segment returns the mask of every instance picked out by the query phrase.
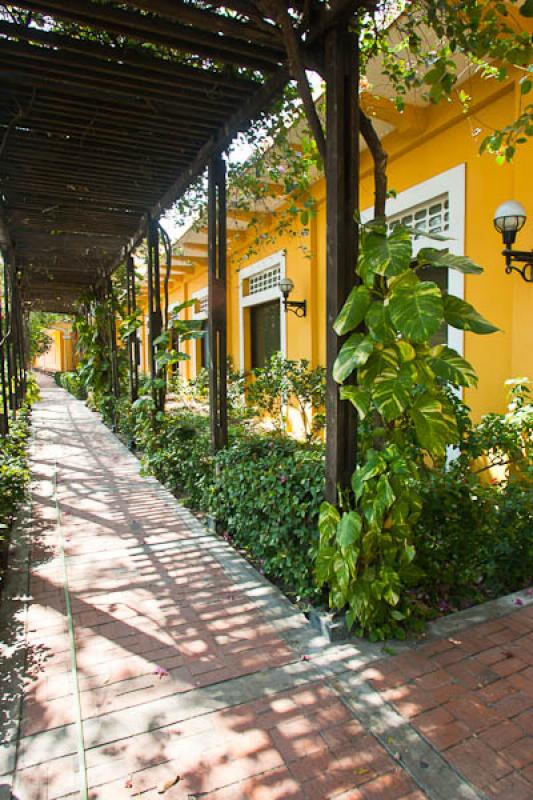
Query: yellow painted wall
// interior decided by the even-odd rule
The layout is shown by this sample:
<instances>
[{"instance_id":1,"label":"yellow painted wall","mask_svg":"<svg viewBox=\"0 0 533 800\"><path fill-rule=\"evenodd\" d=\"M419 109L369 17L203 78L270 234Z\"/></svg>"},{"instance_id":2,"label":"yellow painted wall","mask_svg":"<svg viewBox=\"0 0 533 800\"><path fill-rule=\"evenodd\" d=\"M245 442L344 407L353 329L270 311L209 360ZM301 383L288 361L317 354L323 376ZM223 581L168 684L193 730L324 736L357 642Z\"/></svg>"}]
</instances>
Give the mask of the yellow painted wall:
<instances>
[{"instance_id":1,"label":"yellow painted wall","mask_svg":"<svg viewBox=\"0 0 533 800\"><path fill-rule=\"evenodd\" d=\"M73 334L71 325L67 322L64 323L60 322L53 328L45 329L45 333L51 338L52 342L51 346L48 352L36 358L34 363L37 368L50 372L72 371L75 367L76 358Z\"/></svg>"},{"instance_id":2,"label":"yellow painted wall","mask_svg":"<svg viewBox=\"0 0 533 800\"><path fill-rule=\"evenodd\" d=\"M489 411L502 411L505 406L505 379L521 375L533 376L533 285L527 284L517 275L505 276L501 240L492 223L494 209L504 200L514 198L521 201L533 217L533 192L531 188L533 169L533 146L520 147L513 164L499 166L490 154L479 155L479 144L486 132L509 123L518 108L519 94L516 80L504 84L474 79L463 87L474 98L469 115L465 115L457 102L438 106L410 108L398 121L398 129L383 140L389 155L389 186L398 193L460 164L465 164L466 188L465 253L486 269L482 276L465 276L465 297L485 316L501 328L501 332L488 336L465 335L465 355L474 365L480 376L479 389L466 392L466 398L476 417ZM289 313L287 317L288 358L308 358L313 365L325 363L325 277L326 243L325 184L321 178L312 189L318 207L303 236L284 235L261 248L251 259L242 260L247 246L255 234L230 234L228 249L228 350L235 366L241 366L239 339L239 270L282 249L286 254L286 273L295 283L293 300L307 299L308 316L302 320ZM170 295L170 302L181 302L208 284L206 266L198 266L193 277L186 276ZM360 209L364 209L372 205L373 188L369 153L364 152L361 159ZM531 219L519 236L516 246L522 249L533 249L533 223ZM182 367L184 376L193 377L193 360ZM192 353L193 343L185 343L186 352ZM309 248L310 256L302 252L302 246Z\"/></svg>"}]
</instances>

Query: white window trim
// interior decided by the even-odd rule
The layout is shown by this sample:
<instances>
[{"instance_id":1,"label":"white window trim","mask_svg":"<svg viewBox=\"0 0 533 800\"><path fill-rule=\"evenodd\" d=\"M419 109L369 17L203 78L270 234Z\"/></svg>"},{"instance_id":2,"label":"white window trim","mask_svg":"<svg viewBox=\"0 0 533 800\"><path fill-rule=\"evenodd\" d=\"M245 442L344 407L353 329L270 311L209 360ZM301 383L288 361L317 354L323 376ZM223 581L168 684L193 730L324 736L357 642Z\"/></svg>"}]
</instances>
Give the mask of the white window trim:
<instances>
[{"instance_id":1,"label":"white window trim","mask_svg":"<svg viewBox=\"0 0 533 800\"><path fill-rule=\"evenodd\" d=\"M414 254L423 247L446 249L452 254L463 256L465 252L465 205L466 169L463 163L416 185L387 200L386 209L386 216L396 216L415 206L422 205L447 193L449 204L449 229L454 235L452 239L442 242L421 236L413 241ZM448 289L450 294L464 299L464 275L455 270L449 269ZM456 350L460 355L464 355L464 332L448 326L447 345ZM371 221L374 211L370 208L364 210L361 215L362 222Z\"/></svg>"},{"instance_id":2,"label":"white window trim","mask_svg":"<svg viewBox=\"0 0 533 800\"><path fill-rule=\"evenodd\" d=\"M279 300L280 306L280 340L282 358L287 358L287 332L286 315L283 308L283 300L278 286L250 295L244 295L244 281L265 270L278 265L280 269L280 280L285 277L286 265L285 250L281 250L241 270L239 274L239 346L240 368L243 372L245 368L245 346L244 337L245 333L244 316L245 309L275 300Z\"/></svg>"},{"instance_id":3,"label":"white window trim","mask_svg":"<svg viewBox=\"0 0 533 800\"><path fill-rule=\"evenodd\" d=\"M197 346L198 340L192 338L191 357L191 373L193 377L198 377L197 360ZM199 303L203 300L208 297L208 287L204 287L191 293L191 299L198 301ZM204 321L208 319L208 315L204 312L195 310L193 305L192 319L197 320Z\"/></svg>"}]
</instances>

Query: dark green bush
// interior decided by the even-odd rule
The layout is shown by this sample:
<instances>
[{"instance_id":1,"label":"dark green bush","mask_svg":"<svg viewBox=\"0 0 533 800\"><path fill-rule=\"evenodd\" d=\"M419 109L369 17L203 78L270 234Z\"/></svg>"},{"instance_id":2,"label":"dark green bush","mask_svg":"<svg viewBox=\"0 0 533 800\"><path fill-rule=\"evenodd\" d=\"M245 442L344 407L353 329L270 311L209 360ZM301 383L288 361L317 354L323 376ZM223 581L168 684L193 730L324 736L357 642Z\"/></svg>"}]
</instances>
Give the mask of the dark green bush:
<instances>
[{"instance_id":1,"label":"dark green bush","mask_svg":"<svg viewBox=\"0 0 533 800\"><path fill-rule=\"evenodd\" d=\"M56 383L66 390L78 399L86 400L87 396L87 392L77 372L65 372L61 373L55 373L55 377Z\"/></svg>"},{"instance_id":2,"label":"dark green bush","mask_svg":"<svg viewBox=\"0 0 533 800\"><path fill-rule=\"evenodd\" d=\"M142 464L145 471L156 476L160 481L172 491L180 495L193 508L202 509L206 506L205 494L213 474L212 458L210 451L209 421L206 416L186 411L172 412L164 414L154 412L151 398L144 396L134 404L135 419L134 426L136 444L142 452Z\"/></svg>"},{"instance_id":3,"label":"dark green bush","mask_svg":"<svg viewBox=\"0 0 533 800\"><path fill-rule=\"evenodd\" d=\"M283 584L286 589L300 597L310 597L316 594L313 576L313 552L318 540L318 514L324 491L324 452L322 446L301 443L287 437L272 435L255 435L239 439L215 456L216 473L208 506L234 543L248 552L266 575Z\"/></svg>"},{"instance_id":4,"label":"dark green bush","mask_svg":"<svg viewBox=\"0 0 533 800\"><path fill-rule=\"evenodd\" d=\"M445 610L522 588L530 582L533 575L533 486L510 481L499 486L482 486L474 475L459 476L453 469L448 472L430 472L423 486L423 510L415 529L416 564L425 573L417 592L429 605Z\"/></svg>"}]
</instances>

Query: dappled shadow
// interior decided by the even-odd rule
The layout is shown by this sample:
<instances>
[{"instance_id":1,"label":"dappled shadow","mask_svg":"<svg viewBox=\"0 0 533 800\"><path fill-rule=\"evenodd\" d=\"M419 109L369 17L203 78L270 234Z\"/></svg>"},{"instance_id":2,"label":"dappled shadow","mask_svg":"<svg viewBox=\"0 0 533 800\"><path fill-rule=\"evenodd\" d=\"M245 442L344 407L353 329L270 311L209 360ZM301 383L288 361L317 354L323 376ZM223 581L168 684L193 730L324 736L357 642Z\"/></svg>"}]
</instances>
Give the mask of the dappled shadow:
<instances>
[{"instance_id":1,"label":"dappled shadow","mask_svg":"<svg viewBox=\"0 0 533 800\"><path fill-rule=\"evenodd\" d=\"M208 796L225 800L292 800L340 794L364 785L366 791L388 791L391 798L406 796L415 787L409 782L400 785L401 772L373 737L364 732L338 697L287 644L217 559L217 541L195 524L188 514L168 505L152 482L140 478L137 463L80 403L50 390L36 419L34 473L38 479L33 499L46 520L55 520L54 474L55 470L76 642L78 676L90 790L92 800L117 800L161 788L179 776L179 781L164 792L167 800ZM71 781L77 767L69 650L59 557L32 569L29 641L46 653L29 683L25 697L18 780L25 800L35 800L40 782L47 781L49 798L77 791ZM45 769L40 752L54 753ZM57 397L61 397L62 420L57 416Z\"/></svg>"}]
</instances>

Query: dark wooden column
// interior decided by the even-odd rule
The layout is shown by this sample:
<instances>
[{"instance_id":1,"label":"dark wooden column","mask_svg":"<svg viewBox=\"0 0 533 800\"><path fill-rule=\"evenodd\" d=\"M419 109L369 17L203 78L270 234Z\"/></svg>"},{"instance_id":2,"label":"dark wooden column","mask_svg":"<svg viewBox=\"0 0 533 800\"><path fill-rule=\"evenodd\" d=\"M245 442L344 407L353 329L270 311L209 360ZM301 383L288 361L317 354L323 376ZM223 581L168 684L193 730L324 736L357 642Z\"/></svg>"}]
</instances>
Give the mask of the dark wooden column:
<instances>
[{"instance_id":1,"label":"dark wooden column","mask_svg":"<svg viewBox=\"0 0 533 800\"><path fill-rule=\"evenodd\" d=\"M106 289L108 308L109 336L110 344L111 366L111 388L114 398L118 401L120 394L120 390L118 366L117 338L116 333L116 326L115 313L113 297L113 290L111 278L109 277L106 283Z\"/></svg>"},{"instance_id":2,"label":"dark wooden column","mask_svg":"<svg viewBox=\"0 0 533 800\"><path fill-rule=\"evenodd\" d=\"M16 399L14 389L15 382L14 377L13 348L12 306L12 290L10 254L9 251L4 257L4 301L5 345L9 407L13 416L16 416Z\"/></svg>"},{"instance_id":3,"label":"dark wooden column","mask_svg":"<svg viewBox=\"0 0 533 800\"><path fill-rule=\"evenodd\" d=\"M225 163L220 155L210 161L208 172L208 337L209 349L211 442L214 453L227 444L228 431L227 414L227 320L226 293L226 266L227 247L226 224L226 172Z\"/></svg>"},{"instance_id":4,"label":"dark wooden column","mask_svg":"<svg viewBox=\"0 0 533 800\"><path fill-rule=\"evenodd\" d=\"M342 24L330 30L327 35L325 48L327 115L326 125L327 133L326 174L327 196L327 261L326 324L327 380L326 411L327 428L326 439L326 497L331 503L336 501L338 488L348 487L356 461L356 443L357 423L355 411L350 403L340 400L339 387L332 378L332 367L344 340L336 335L332 326L350 291L356 282L355 269L358 249L357 228L354 217L358 204L358 61L356 37L348 32L346 25Z\"/></svg>"},{"instance_id":5,"label":"dark wooden column","mask_svg":"<svg viewBox=\"0 0 533 800\"><path fill-rule=\"evenodd\" d=\"M148 235L148 269L147 273L148 287L149 343L149 364L150 376L152 380L161 377L161 371L157 368L154 343L162 332L161 296L160 291L159 229L157 221L149 216L147 229ZM164 400L164 390L153 387L152 394L157 410L163 410Z\"/></svg>"},{"instance_id":6,"label":"dark wooden column","mask_svg":"<svg viewBox=\"0 0 533 800\"><path fill-rule=\"evenodd\" d=\"M137 329L128 336L128 363L129 377L130 399L132 403L136 401L138 397L138 386L139 342ZM134 315L136 309L136 297L134 264L132 255L128 255L126 259L127 293L127 308L128 316Z\"/></svg>"},{"instance_id":7,"label":"dark wooden column","mask_svg":"<svg viewBox=\"0 0 533 800\"><path fill-rule=\"evenodd\" d=\"M4 319L2 298L0 298L0 384L2 395L2 406L0 410L0 434L3 436L7 435L9 428L9 412L8 389L7 366L7 329Z\"/></svg>"}]
</instances>

